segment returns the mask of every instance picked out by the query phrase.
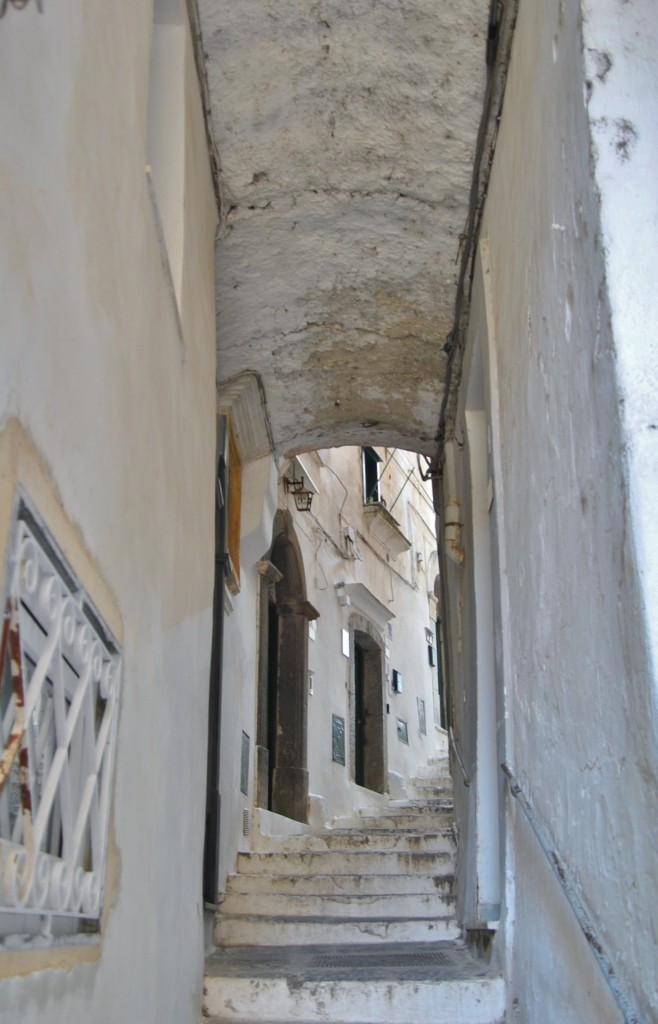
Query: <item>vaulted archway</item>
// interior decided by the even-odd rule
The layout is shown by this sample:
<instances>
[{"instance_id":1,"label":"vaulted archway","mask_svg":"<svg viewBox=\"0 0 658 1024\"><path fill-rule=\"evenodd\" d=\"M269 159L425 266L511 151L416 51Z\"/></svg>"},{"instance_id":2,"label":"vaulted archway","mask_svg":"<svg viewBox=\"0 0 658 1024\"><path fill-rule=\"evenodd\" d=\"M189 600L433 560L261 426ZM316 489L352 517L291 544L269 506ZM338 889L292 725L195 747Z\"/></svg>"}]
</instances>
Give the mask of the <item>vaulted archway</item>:
<instances>
[{"instance_id":1,"label":"vaulted archway","mask_svg":"<svg viewBox=\"0 0 658 1024\"><path fill-rule=\"evenodd\" d=\"M401 4L333 3L311 5L308 10L250 0L237 5L226 0L200 0L200 28L208 69L208 96L213 135L222 161L217 180L224 214L216 248L219 386L249 371L263 381L274 453L285 455L328 446L374 444L434 454L443 393L449 377L450 339L458 317L454 299L462 292L474 227L473 218L485 185L473 168L486 167L492 134L481 131L482 112L493 95L490 39L497 37L497 7L488 0L464 0L438 5L432 0L409 0Z\"/></svg>"}]
</instances>

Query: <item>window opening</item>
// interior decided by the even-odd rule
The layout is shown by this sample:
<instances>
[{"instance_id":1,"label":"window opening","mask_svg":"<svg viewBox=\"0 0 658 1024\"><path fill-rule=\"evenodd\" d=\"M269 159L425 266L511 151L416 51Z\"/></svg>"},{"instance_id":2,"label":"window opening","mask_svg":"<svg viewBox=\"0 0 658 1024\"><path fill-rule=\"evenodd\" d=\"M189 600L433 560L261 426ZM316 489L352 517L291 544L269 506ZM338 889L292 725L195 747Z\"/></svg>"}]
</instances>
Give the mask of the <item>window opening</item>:
<instances>
[{"instance_id":1,"label":"window opening","mask_svg":"<svg viewBox=\"0 0 658 1024\"><path fill-rule=\"evenodd\" d=\"M363 447L362 453L363 492L365 504L381 502L380 482L379 473L379 465L383 460L372 447Z\"/></svg>"},{"instance_id":2,"label":"window opening","mask_svg":"<svg viewBox=\"0 0 658 1024\"><path fill-rule=\"evenodd\" d=\"M111 783L122 657L117 644L44 526L25 499L20 499L13 528L6 571L0 662L0 851L3 869L0 891L0 935L63 933L97 927L102 909Z\"/></svg>"}]
</instances>

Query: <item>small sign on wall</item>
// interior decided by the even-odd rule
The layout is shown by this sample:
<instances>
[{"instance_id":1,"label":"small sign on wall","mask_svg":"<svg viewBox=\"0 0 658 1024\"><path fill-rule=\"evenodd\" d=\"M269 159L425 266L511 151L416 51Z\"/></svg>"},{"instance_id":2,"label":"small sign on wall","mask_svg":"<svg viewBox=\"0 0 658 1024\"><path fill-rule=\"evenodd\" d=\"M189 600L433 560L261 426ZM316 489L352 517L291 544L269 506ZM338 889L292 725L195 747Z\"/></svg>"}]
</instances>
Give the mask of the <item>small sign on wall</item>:
<instances>
[{"instance_id":1,"label":"small sign on wall","mask_svg":"<svg viewBox=\"0 0 658 1024\"><path fill-rule=\"evenodd\" d=\"M427 731L426 722L426 716L425 701L417 696L418 720L420 733L426 735Z\"/></svg>"},{"instance_id":2,"label":"small sign on wall","mask_svg":"<svg viewBox=\"0 0 658 1024\"><path fill-rule=\"evenodd\" d=\"M241 755L240 789L242 794L248 795L249 777L250 743L250 738L243 730L242 734Z\"/></svg>"},{"instance_id":3,"label":"small sign on wall","mask_svg":"<svg viewBox=\"0 0 658 1024\"><path fill-rule=\"evenodd\" d=\"M345 719L333 713L332 718L332 761L345 766Z\"/></svg>"},{"instance_id":4,"label":"small sign on wall","mask_svg":"<svg viewBox=\"0 0 658 1024\"><path fill-rule=\"evenodd\" d=\"M343 628L341 631L342 653L344 656L349 658L350 654L350 638L349 631Z\"/></svg>"}]
</instances>

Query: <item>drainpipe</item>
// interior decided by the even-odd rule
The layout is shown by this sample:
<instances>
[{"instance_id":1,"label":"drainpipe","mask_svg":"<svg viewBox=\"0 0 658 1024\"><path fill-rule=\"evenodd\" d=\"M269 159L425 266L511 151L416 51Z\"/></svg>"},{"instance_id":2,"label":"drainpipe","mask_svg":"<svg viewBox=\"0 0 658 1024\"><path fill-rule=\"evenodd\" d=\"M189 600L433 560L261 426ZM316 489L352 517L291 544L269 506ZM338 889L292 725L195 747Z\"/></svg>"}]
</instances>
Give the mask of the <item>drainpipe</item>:
<instances>
[{"instance_id":1,"label":"drainpipe","mask_svg":"<svg viewBox=\"0 0 658 1024\"><path fill-rule=\"evenodd\" d=\"M441 517L438 511L444 507L444 497L447 492L444 463L442 470L432 478L433 503L435 511L435 515L440 592L440 611L443 629L443 643L442 652L444 656L444 662L441 667L443 672L443 681L445 688L445 695L446 729L453 725L455 718L452 703L453 698L452 687L452 655L450 647L450 611L448 597L445 549L441 542Z\"/></svg>"},{"instance_id":2,"label":"drainpipe","mask_svg":"<svg viewBox=\"0 0 658 1024\"><path fill-rule=\"evenodd\" d=\"M225 416L219 416L217 424L216 501L215 510L215 564L212 637L209 694L206 812L203 870L203 898L205 903L215 907L217 900L221 799L219 787L219 778L221 731L223 640L225 581L230 571L226 540L227 469L228 461L227 443L228 439L227 420Z\"/></svg>"},{"instance_id":3,"label":"drainpipe","mask_svg":"<svg viewBox=\"0 0 658 1024\"><path fill-rule=\"evenodd\" d=\"M457 496L455 456L455 442L451 440L444 444L444 472L443 476L445 499L443 523L445 546L448 557L458 565L462 565L464 560L464 552L461 542L461 534L462 528L459 502Z\"/></svg>"}]
</instances>

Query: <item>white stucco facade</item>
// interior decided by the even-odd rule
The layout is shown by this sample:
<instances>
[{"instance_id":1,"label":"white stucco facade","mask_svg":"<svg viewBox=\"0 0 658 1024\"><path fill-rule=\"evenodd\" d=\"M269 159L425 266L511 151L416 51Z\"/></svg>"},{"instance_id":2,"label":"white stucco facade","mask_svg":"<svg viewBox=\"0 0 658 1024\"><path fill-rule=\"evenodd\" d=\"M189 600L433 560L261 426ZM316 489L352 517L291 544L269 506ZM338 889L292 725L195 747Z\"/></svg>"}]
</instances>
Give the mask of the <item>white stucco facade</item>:
<instances>
[{"instance_id":1,"label":"white stucco facade","mask_svg":"<svg viewBox=\"0 0 658 1024\"><path fill-rule=\"evenodd\" d=\"M3 557L17 484L24 488L122 646L123 670L101 935L86 945L0 951L0 1016L3 1020L194 1021L199 1015L203 953L201 874L213 564L214 370L215 362L213 253L216 213L195 64L183 5L177 12L184 48L176 85L185 147L178 202L185 235L169 262L180 270L177 290L173 288L146 173L149 112L149 67L153 20L151 5L126 2L91 7L74 3L8 9L0 24L2 226L1 231L0 515Z\"/></svg>"},{"instance_id":2,"label":"white stucco facade","mask_svg":"<svg viewBox=\"0 0 658 1024\"><path fill-rule=\"evenodd\" d=\"M651 919L656 903L655 829L650 809L655 789L656 743L654 627L645 625L653 594L652 543L656 480L653 455L655 314L655 254L646 234L656 222L655 192L646 174L657 133L648 123L654 22L648 6L554 4L520 4L504 110L480 239L455 439L457 489L462 515L465 554L463 567L445 558L455 688L464 692L468 710L457 709L456 730L476 791L456 788L470 839L462 848L460 891L467 909L476 898L488 863L477 859L491 825L477 815L477 792L489 752L511 770L587 916L621 994L643 1019L653 1019L656 981ZM511 1018L526 1021L617 1021L623 1019L525 815L500 774L500 879ZM491 652L497 672L489 682L489 750L480 748L482 667L475 655L487 613L480 608L482 589L473 576L479 558L475 511L483 486L487 487L489 571L493 580ZM474 408L483 410L487 433L484 481L476 480L477 446L468 431ZM477 382L476 360L483 360L484 382Z\"/></svg>"},{"instance_id":3,"label":"white stucco facade","mask_svg":"<svg viewBox=\"0 0 658 1024\"><path fill-rule=\"evenodd\" d=\"M381 500L369 509L365 506L361 448L325 449L281 462L279 478L271 474L260 532L252 530L249 510L254 491L243 491L240 589L230 597L224 637L223 689L226 695L222 717L220 785L222 812L219 889L228 872L234 870L237 851L250 849L251 838L244 834L244 812L258 822L257 768L259 637L268 624L262 620L259 598L263 560L270 557L274 504L287 513L300 550L307 597L318 617L308 624L307 759L309 802L305 819L310 826L330 825L337 816L349 816L357 807L378 806L387 795L403 796L406 780L440 750L446 750L446 732L441 728L436 582L438 568L434 530L434 513L429 485L422 481L415 453L379 448ZM378 791L356 783L354 757L354 631L366 631L379 649L383 713L384 780ZM306 484L316 488L310 513L297 511L292 493L286 493L285 480L305 475ZM344 731L344 764L332 757L332 716L340 717ZM247 793L241 791L241 745L243 732L249 737L249 779ZM252 543L254 536L264 537L269 527L270 537L260 552ZM263 824L264 828L292 828L281 822ZM401 692L394 690L393 672L399 673ZM383 531L373 519L385 521Z\"/></svg>"}]
</instances>

